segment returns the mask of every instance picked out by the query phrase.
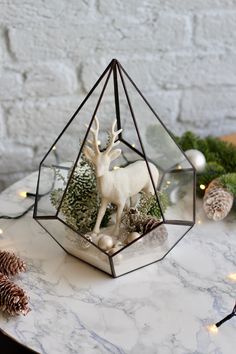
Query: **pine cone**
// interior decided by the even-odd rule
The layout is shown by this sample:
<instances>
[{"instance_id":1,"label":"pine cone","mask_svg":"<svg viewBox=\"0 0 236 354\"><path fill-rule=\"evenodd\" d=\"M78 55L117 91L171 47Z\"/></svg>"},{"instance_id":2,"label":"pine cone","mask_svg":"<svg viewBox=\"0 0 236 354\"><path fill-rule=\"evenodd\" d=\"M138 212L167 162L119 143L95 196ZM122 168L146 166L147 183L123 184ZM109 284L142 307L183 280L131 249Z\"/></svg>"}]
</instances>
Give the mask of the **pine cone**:
<instances>
[{"instance_id":1,"label":"pine cone","mask_svg":"<svg viewBox=\"0 0 236 354\"><path fill-rule=\"evenodd\" d=\"M0 251L0 272L8 276L12 276L17 275L17 274L26 270L26 266L24 262L25 261L23 261L13 253L11 252L4 251Z\"/></svg>"},{"instance_id":2,"label":"pine cone","mask_svg":"<svg viewBox=\"0 0 236 354\"><path fill-rule=\"evenodd\" d=\"M223 220L229 213L233 205L234 199L234 198L233 194L228 191L224 188L222 186L217 179L214 179L209 185L205 192L205 194L203 200L203 207L206 214L209 219L213 219L215 221Z\"/></svg>"},{"instance_id":3,"label":"pine cone","mask_svg":"<svg viewBox=\"0 0 236 354\"><path fill-rule=\"evenodd\" d=\"M7 312L11 315L17 315L21 314L25 315L31 310L28 306L28 301L29 299L25 293L23 289L22 289L17 285L11 281L9 279L7 276L0 273L0 309Z\"/></svg>"},{"instance_id":4,"label":"pine cone","mask_svg":"<svg viewBox=\"0 0 236 354\"><path fill-rule=\"evenodd\" d=\"M152 218L147 218L142 224L142 232L146 234L147 233L154 229L155 228L160 224L160 221L156 219Z\"/></svg>"}]
</instances>

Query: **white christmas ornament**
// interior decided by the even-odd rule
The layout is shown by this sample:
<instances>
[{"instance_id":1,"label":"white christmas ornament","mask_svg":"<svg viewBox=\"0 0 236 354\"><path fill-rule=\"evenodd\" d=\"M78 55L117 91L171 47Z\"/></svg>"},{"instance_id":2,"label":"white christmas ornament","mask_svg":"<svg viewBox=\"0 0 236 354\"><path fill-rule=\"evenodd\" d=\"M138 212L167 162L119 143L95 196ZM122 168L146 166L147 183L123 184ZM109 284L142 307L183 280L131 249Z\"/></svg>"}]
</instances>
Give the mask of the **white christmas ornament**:
<instances>
[{"instance_id":1,"label":"white christmas ornament","mask_svg":"<svg viewBox=\"0 0 236 354\"><path fill-rule=\"evenodd\" d=\"M110 250L113 246L113 240L111 236L107 235L103 235L99 238L98 243L98 247L105 251Z\"/></svg>"},{"instance_id":2,"label":"white christmas ornament","mask_svg":"<svg viewBox=\"0 0 236 354\"><path fill-rule=\"evenodd\" d=\"M192 164L195 168L197 172L202 172L205 168L206 164L206 160L204 154L200 151L195 149L192 149L185 151L185 153L188 158Z\"/></svg>"}]
</instances>

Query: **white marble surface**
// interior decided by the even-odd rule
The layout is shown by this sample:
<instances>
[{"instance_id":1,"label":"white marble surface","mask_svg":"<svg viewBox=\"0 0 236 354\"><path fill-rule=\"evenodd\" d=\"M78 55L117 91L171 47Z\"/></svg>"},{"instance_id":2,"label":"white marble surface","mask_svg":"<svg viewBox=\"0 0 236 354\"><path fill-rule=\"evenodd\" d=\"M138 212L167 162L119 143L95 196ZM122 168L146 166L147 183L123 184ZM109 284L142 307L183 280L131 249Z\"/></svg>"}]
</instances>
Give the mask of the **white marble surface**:
<instances>
[{"instance_id":1,"label":"white marble surface","mask_svg":"<svg viewBox=\"0 0 236 354\"><path fill-rule=\"evenodd\" d=\"M160 354L234 354L236 350L236 318L222 325L217 334L208 333L207 325L221 319L231 311L236 297L236 283L227 278L228 273L236 272L236 228L235 213L231 213L225 222L216 223L206 220L199 207L198 218L199 222L163 261L116 279L114 279L66 254L53 240L32 218L32 212L18 220L0 220L0 228L4 231L0 235L0 248L14 251L27 261L28 271L15 279L29 294L32 311L25 317L21 316L12 318L0 313L0 327L21 342L41 353L54 354L80 353L87 354L101 353ZM34 190L34 175L12 187L0 196L0 215L5 210L14 214L20 209L28 207L31 202L18 195L19 191Z\"/></svg>"}]
</instances>

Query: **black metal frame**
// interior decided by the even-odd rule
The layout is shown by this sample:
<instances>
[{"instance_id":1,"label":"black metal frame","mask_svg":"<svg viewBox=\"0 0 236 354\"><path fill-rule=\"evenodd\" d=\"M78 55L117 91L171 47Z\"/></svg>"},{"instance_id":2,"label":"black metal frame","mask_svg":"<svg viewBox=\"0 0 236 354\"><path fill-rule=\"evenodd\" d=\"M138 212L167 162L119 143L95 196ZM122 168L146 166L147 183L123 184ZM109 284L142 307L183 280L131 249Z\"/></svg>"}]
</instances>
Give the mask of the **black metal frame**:
<instances>
[{"instance_id":1,"label":"black metal frame","mask_svg":"<svg viewBox=\"0 0 236 354\"><path fill-rule=\"evenodd\" d=\"M188 229L166 253L162 258L150 263L151 264L161 260L170 252L195 224L196 183L196 173L194 167L182 149L177 145L168 129L166 127L133 81L121 65L116 59L113 59L102 74L70 119L50 148L40 163L38 177L34 210L33 217L53 238L65 251L73 256L68 250L64 248L56 238L49 232L45 226L41 224L40 220L57 220L65 225L80 236L87 240L84 235L60 218L60 210L69 185L85 144L91 127L107 86L109 80L113 73L115 107L116 112L117 128L121 130L122 126L120 116L119 89L117 76L119 75L126 98L133 122L141 148L141 151L135 148L127 141L123 137L121 132L118 137L119 140L145 160L150 177L155 193L157 202L161 212L162 220L158 227L162 224L171 224L188 226ZM141 138L136 119L126 86L124 76L130 82L162 126L174 142L176 146L181 152L192 168L164 170L162 177L159 183L159 188L160 188L167 173L175 172L193 171L193 217L191 221L185 220L166 220L160 203L151 172L150 167L148 162L151 161L146 155L143 143ZM104 77L105 81L89 124L69 177L61 199L55 215L49 215L41 216L37 215L38 201L40 198L39 191L41 167L47 167L44 162L49 154L60 139L63 134L75 118L83 106ZM117 277L115 270L113 259L116 255L122 251L147 235L147 233L142 235L137 239L122 248L111 256L101 249L95 244L92 241L91 244L108 257L110 264L112 276ZM125 274L148 265L147 264L127 272L121 275ZM89 263L92 266L106 273L106 272ZM86 261L82 260L83 262L87 263ZM62 165L60 168L64 168Z\"/></svg>"}]
</instances>

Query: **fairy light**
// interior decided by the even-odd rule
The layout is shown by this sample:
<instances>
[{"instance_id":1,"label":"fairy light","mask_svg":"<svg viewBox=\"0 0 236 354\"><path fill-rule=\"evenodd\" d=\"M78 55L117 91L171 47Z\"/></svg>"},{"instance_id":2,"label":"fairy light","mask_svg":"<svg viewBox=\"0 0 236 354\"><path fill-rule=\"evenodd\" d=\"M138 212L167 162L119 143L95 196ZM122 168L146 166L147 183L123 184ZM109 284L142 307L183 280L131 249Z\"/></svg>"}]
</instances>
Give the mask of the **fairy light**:
<instances>
[{"instance_id":1,"label":"fairy light","mask_svg":"<svg viewBox=\"0 0 236 354\"><path fill-rule=\"evenodd\" d=\"M25 191L20 191L19 194L20 197L25 198L27 197L27 192Z\"/></svg>"},{"instance_id":2,"label":"fairy light","mask_svg":"<svg viewBox=\"0 0 236 354\"><path fill-rule=\"evenodd\" d=\"M1 228L0 230L0 234L3 234L3 230Z\"/></svg>"},{"instance_id":3,"label":"fairy light","mask_svg":"<svg viewBox=\"0 0 236 354\"><path fill-rule=\"evenodd\" d=\"M202 222L200 219L196 222L199 224L203 223Z\"/></svg>"},{"instance_id":4,"label":"fairy light","mask_svg":"<svg viewBox=\"0 0 236 354\"><path fill-rule=\"evenodd\" d=\"M181 170L183 168L181 167L183 166L179 165L178 164L177 169Z\"/></svg>"},{"instance_id":5,"label":"fairy light","mask_svg":"<svg viewBox=\"0 0 236 354\"><path fill-rule=\"evenodd\" d=\"M208 326L208 330L212 333L216 333L218 332L218 328L224 323L232 318L236 316L236 301L235 304L231 313L229 314L221 320L218 322L214 324L212 324Z\"/></svg>"},{"instance_id":6,"label":"fairy light","mask_svg":"<svg viewBox=\"0 0 236 354\"><path fill-rule=\"evenodd\" d=\"M166 184L169 185L171 184L171 181L166 181Z\"/></svg>"},{"instance_id":7,"label":"fairy light","mask_svg":"<svg viewBox=\"0 0 236 354\"><path fill-rule=\"evenodd\" d=\"M131 146L132 146L134 149L136 145L135 144L134 142Z\"/></svg>"},{"instance_id":8,"label":"fairy light","mask_svg":"<svg viewBox=\"0 0 236 354\"><path fill-rule=\"evenodd\" d=\"M209 332L216 334L218 331L218 327L214 324L210 325L207 327L207 328Z\"/></svg>"},{"instance_id":9,"label":"fairy light","mask_svg":"<svg viewBox=\"0 0 236 354\"><path fill-rule=\"evenodd\" d=\"M204 184L200 184L200 186L199 186L201 190L205 190L206 186Z\"/></svg>"},{"instance_id":10,"label":"fairy light","mask_svg":"<svg viewBox=\"0 0 236 354\"><path fill-rule=\"evenodd\" d=\"M97 142L98 147L99 146L101 145L101 141L99 139Z\"/></svg>"},{"instance_id":11,"label":"fairy light","mask_svg":"<svg viewBox=\"0 0 236 354\"><path fill-rule=\"evenodd\" d=\"M113 170L117 170L121 167L118 166L115 166L114 165Z\"/></svg>"},{"instance_id":12,"label":"fairy light","mask_svg":"<svg viewBox=\"0 0 236 354\"><path fill-rule=\"evenodd\" d=\"M54 152L56 150L56 146L54 145L52 149Z\"/></svg>"},{"instance_id":13,"label":"fairy light","mask_svg":"<svg viewBox=\"0 0 236 354\"><path fill-rule=\"evenodd\" d=\"M235 281L236 281L236 273L230 273L228 276L229 279Z\"/></svg>"}]
</instances>

